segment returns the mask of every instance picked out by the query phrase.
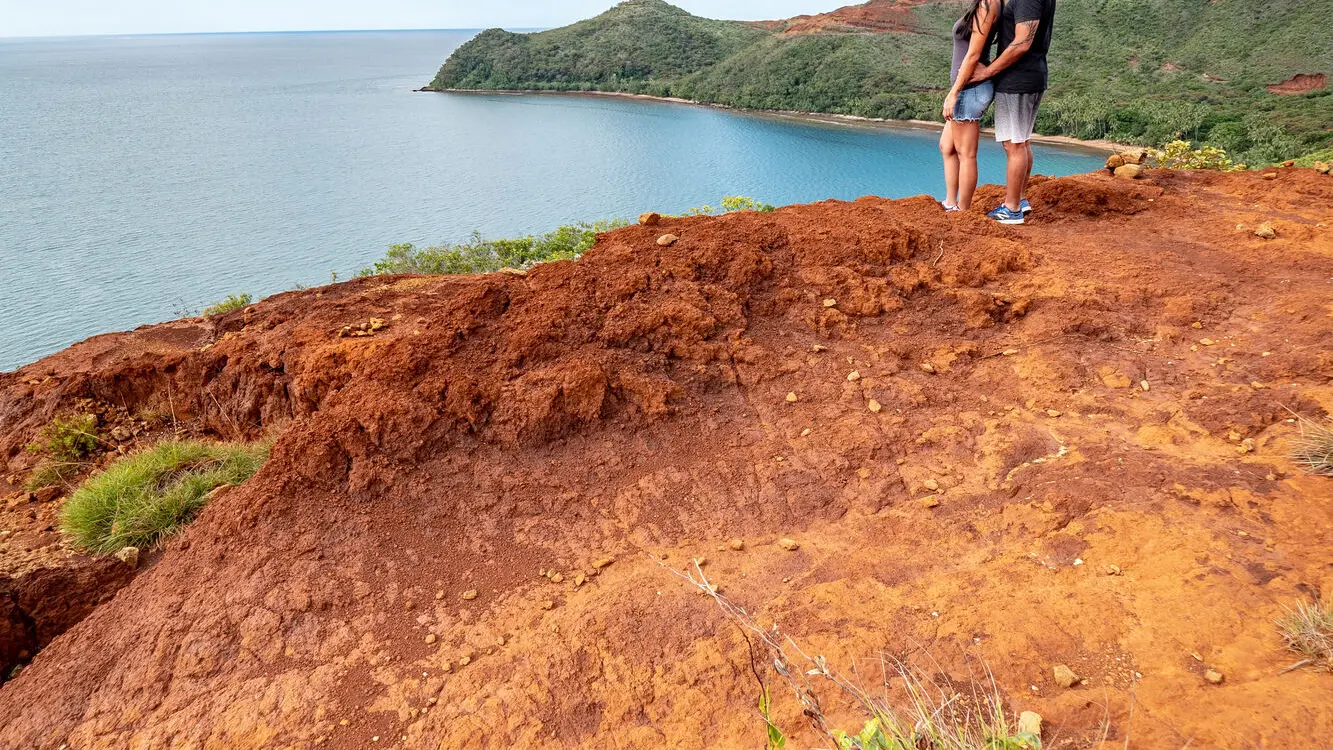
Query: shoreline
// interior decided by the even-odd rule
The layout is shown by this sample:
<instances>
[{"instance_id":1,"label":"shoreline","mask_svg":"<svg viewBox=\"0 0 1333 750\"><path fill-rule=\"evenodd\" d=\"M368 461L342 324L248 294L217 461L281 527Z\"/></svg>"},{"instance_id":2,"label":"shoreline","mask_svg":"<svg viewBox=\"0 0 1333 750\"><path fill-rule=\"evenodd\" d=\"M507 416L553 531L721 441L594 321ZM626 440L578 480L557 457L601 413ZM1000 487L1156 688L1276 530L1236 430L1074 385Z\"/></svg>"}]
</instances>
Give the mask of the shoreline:
<instances>
[{"instance_id":1,"label":"shoreline","mask_svg":"<svg viewBox=\"0 0 1333 750\"><path fill-rule=\"evenodd\" d=\"M849 126L880 127L887 129L901 129L942 131L945 123L925 120L903 120L876 118L845 114L746 108L674 97L663 97L625 92L504 89L433 89L424 87L414 92L483 95L540 95L620 98L689 105L746 114L767 116L800 121ZM1116 153L1136 147L1105 140L1082 140L1067 136L1033 134L1031 142L1105 154ZM993 135L993 128L983 128L981 133Z\"/></svg>"}]
</instances>

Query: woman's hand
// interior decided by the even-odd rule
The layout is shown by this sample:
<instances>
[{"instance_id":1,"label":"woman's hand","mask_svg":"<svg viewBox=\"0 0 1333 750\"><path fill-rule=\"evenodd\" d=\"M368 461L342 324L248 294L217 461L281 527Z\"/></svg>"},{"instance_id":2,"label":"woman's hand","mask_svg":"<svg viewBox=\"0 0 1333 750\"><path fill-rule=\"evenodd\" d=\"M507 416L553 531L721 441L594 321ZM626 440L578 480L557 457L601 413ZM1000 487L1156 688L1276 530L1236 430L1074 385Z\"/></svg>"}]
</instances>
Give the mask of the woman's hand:
<instances>
[{"instance_id":1,"label":"woman's hand","mask_svg":"<svg viewBox=\"0 0 1333 750\"><path fill-rule=\"evenodd\" d=\"M954 115L959 91L951 89L944 102L943 109L943 116L946 121L950 121L954 119Z\"/></svg>"}]
</instances>

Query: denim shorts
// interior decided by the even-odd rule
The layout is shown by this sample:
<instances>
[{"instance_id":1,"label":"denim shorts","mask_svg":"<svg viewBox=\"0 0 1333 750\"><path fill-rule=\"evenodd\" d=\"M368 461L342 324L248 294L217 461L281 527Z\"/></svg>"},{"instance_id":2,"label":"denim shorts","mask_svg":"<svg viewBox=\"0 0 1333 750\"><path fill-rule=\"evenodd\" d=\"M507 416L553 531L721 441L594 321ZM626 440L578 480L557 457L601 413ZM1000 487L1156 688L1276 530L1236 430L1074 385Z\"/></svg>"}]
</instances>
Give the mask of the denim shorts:
<instances>
[{"instance_id":1,"label":"denim shorts","mask_svg":"<svg viewBox=\"0 0 1333 750\"><path fill-rule=\"evenodd\" d=\"M995 98L993 81L987 80L964 89L959 94L955 105L954 119L958 121L981 121Z\"/></svg>"}]
</instances>

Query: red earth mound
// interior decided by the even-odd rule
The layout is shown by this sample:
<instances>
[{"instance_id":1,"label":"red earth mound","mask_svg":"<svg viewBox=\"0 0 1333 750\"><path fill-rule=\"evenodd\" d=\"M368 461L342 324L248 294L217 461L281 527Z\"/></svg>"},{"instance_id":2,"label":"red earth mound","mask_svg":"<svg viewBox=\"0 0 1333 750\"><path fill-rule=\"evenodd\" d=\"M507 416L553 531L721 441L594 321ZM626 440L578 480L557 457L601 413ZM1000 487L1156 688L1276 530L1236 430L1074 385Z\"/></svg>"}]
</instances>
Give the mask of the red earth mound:
<instances>
[{"instance_id":1,"label":"red earth mound","mask_svg":"<svg viewBox=\"0 0 1333 750\"><path fill-rule=\"evenodd\" d=\"M1327 74L1297 74L1287 80L1277 84L1269 85L1266 89L1271 93L1283 95L1301 94L1324 89L1327 85Z\"/></svg>"},{"instance_id":2,"label":"red earth mound","mask_svg":"<svg viewBox=\"0 0 1333 750\"><path fill-rule=\"evenodd\" d=\"M760 23L765 28L787 34L842 33L923 33L913 9L926 4L929 0L871 0L866 3L848 6L823 14L797 16L786 20Z\"/></svg>"},{"instance_id":3,"label":"red earth mound","mask_svg":"<svg viewBox=\"0 0 1333 750\"><path fill-rule=\"evenodd\" d=\"M1011 708L1046 716L1048 748L1226 746L1302 747L1333 732L1333 676L1294 670L1272 622L1289 605L1333 588L1333 480L1302 475L1286 457L1300 416L1320 420L1333 408L1333 178L1288 168L1269 181L1257 175L1152 171L1136 182L1089 174L1034 185L1035 220L1023 227L996 227L978 211L944 216L931 199L838 201L609 232L580 261L545 264L524 275L371 278L272 298L240 312L95 338L0 379L0 453L19 482L33 460L20 450L53 416L91 408L143 427L165 412L179 430L231 438L275 436L273 459L247 485L221 496L135 580L54 641L0 691L0 748L753 747L763 744L756 677L774 678L712 604L661 570L646 552L678 565L698 556L725 593L844 670L877 654L927 651L948 677L965 680L974 661L988 663ZM775 718L802 748L821 742L804 724L800 704L775 685ZM4 517L25 549L40 547L46 515L26 516L27 498ZM823 697L836 720L854 724L857 711L831 690ZM1068 690L1054 684L1052 665L1067 664L1087 681ZM338 335L374 317L388 325L368 336ZM1254 236L1260 221L1273 224L1275 239Z\"/></svg>"}]
</instances>

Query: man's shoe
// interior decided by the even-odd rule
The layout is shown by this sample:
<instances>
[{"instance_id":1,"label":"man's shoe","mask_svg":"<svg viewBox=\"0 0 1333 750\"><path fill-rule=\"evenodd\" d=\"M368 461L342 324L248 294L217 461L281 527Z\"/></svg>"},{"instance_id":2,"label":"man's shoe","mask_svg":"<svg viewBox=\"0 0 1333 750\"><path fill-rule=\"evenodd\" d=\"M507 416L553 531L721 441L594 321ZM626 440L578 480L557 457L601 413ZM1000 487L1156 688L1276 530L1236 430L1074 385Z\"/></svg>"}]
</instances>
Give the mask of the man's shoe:
<instances>
[{"instance_id":1,"label":"man's shoe","mask_svg":"<svg viewBox=\"0 0 1333 750\"><path fill-rule=\"evenodd\" d=\"M1031 213L1033 209L1028 200L1023 198L1020 203L1020 212L1025 216Z\"/></svg>"},{"instance_id":2,"label":"man's shoe","mask_svg":"<svg viewBox=\"0 0 1333 750\"><path fill-rule=\"evenodd\" d=\"M1024 222L1024 217L1021 210L1017 211L1010 210L1007 206L1002 205L988 214L988 217L1002 224L1011 225L1022 225Z\"/></svg>"}]
</instances>

